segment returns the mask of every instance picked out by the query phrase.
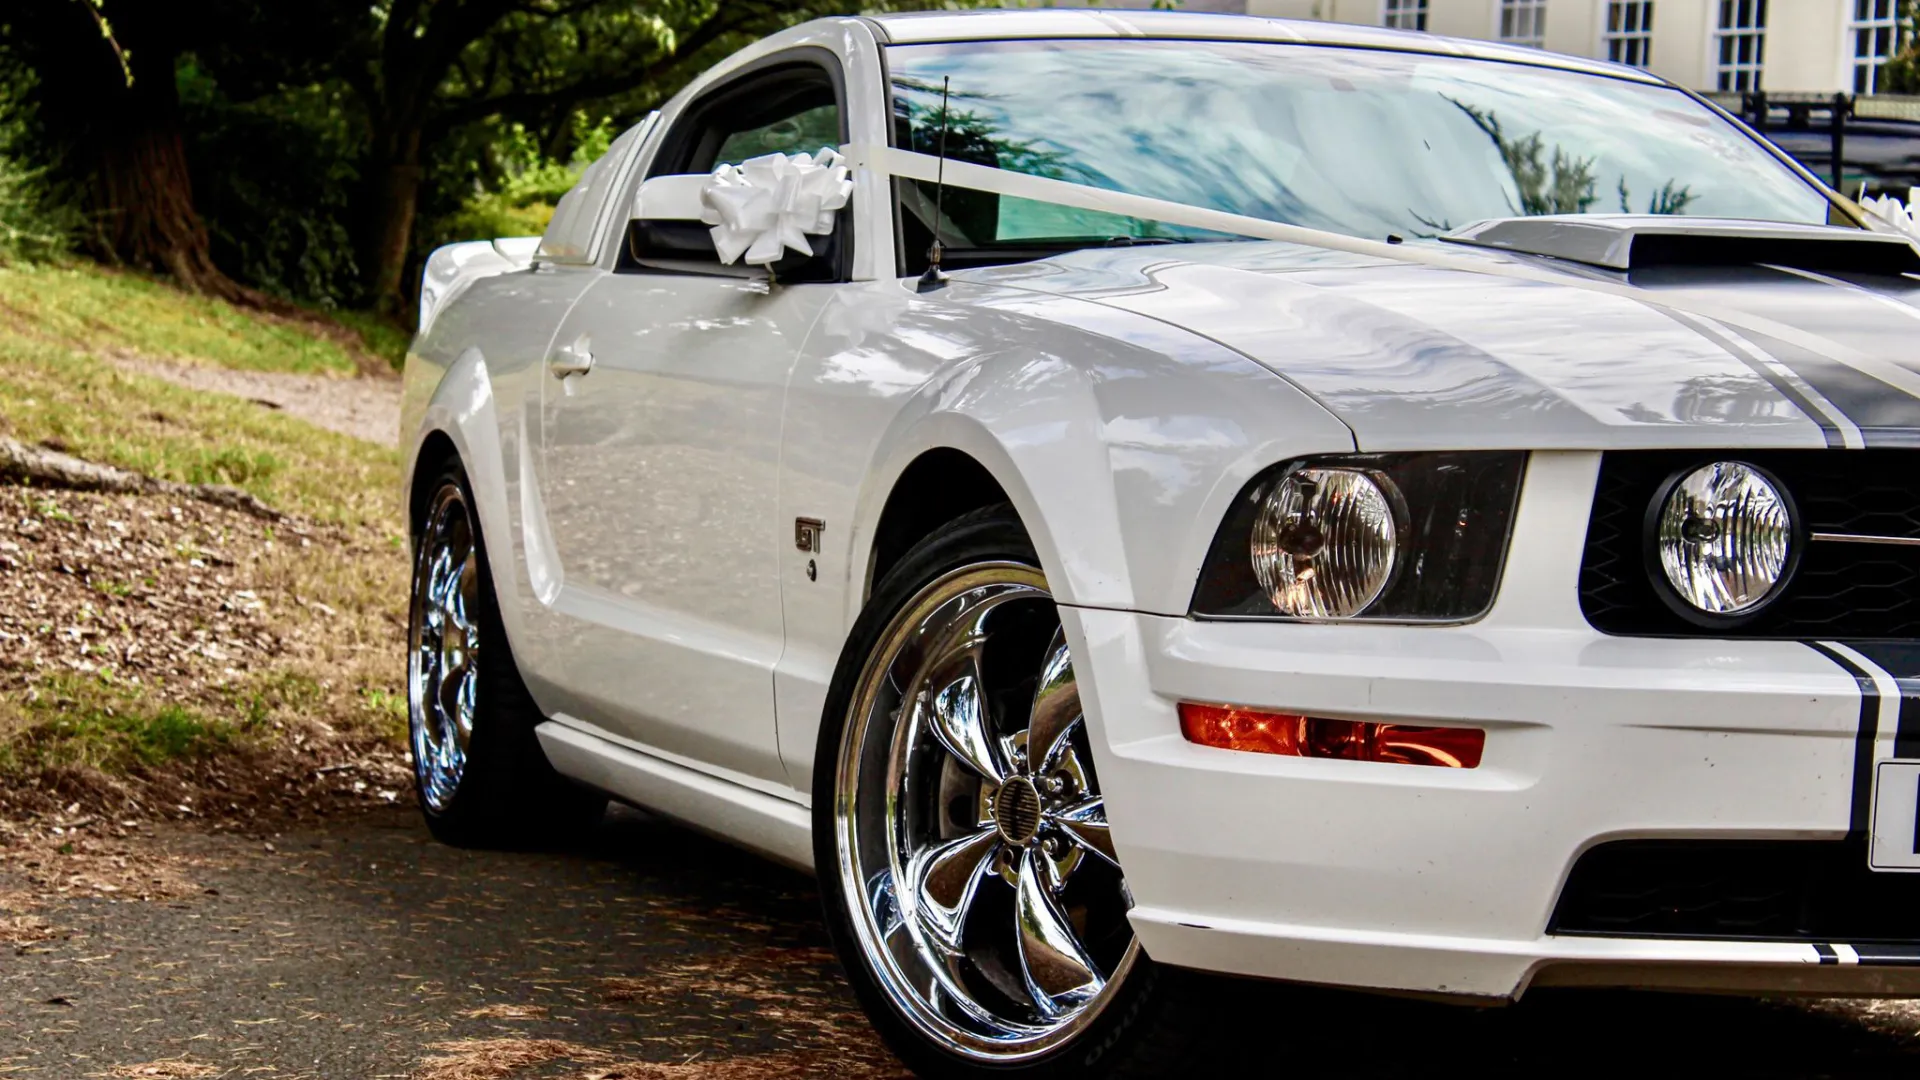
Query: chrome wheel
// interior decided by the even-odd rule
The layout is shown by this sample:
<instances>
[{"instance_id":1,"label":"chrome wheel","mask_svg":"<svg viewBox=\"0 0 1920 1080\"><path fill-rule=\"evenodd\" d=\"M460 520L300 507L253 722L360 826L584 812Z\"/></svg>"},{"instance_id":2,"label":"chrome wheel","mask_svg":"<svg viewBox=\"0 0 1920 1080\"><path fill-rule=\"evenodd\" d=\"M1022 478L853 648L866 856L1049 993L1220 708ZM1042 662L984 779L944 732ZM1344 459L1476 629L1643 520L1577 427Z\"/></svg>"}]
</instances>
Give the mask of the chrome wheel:
<instances>
[{"instance_id":1,"label":"chrome wheel","mask_svg":"<svg viewBox=\"0 0 1920 1080\"><path fill-rule=\"evenodd\" d=\"M835 814L840 883L861 949L884 991L918 1029L956 1054L988 1063L1029 1059L1061 1046L1092 1022L1133 966L1139 950L1126 917L1129 902L1113 849L1086 735L1071 660L1045 580L1032 566L993 561L953 570L922 590L892 621L861 673L837 767Z\"/></svg>"},{"instance_id":2,"label":"chrome wheel","mask_svg":"<svg viewBox=\"0 0 1920 1080\"><path fill-rule=\"evenodd\" d=\"M474 535L465 500L458 486L447 484L436 494L422 534L419 560L416 567L410 624L408 684L411 747L421 796L429 810L440 813L451 803L465 769L472 734L477 692L476 660L479 649L477 614L478 566Z\"/></svg>"}]
</instances>

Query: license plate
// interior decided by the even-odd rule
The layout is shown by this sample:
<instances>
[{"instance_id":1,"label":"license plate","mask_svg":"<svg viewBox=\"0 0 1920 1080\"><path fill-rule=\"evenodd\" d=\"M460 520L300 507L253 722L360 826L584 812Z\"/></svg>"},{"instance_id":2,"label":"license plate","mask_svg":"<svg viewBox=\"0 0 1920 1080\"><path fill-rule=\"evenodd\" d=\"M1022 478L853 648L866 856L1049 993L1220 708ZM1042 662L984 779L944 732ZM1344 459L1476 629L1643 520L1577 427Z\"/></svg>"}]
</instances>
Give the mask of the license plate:
<instances>
[{"instance_id":1,"label":"license plate","mask_svg":"<svg viewBox=\"0 0 1920 1080\"><path fill-rule=\"evenodd\" d=\"M1883 761L1876 769L1869 855L1870 868L1879 871L1920 871L1920 761Z\"/></svg>"}]
</instances>

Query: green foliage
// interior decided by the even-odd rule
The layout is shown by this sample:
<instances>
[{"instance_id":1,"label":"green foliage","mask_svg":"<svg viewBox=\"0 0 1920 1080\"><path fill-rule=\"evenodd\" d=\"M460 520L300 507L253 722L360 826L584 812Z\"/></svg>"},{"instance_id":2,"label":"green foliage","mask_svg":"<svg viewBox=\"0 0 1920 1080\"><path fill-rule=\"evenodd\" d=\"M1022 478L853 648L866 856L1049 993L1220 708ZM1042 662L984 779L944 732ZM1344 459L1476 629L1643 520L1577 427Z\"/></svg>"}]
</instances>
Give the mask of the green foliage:
<instances>
[{"instance_id":1,"label":"green foliage","mask_svg":"<svg viewBox=\"0 0 1920 1080\"><path fill-rule=\"evenodd\" d=\"M352 230L365 140L344 87L332 83L288 88L246 101L234 101L198 62L190 58L181 65L178 77L197 207L209 228L215 262L237 279L275 295L330 307L360 303L364 289Z\"/></svg>"},{"instance_id":2,"label":"green foliage","mask_svg":"<svg viewBox=\"0 0 1920 1080\"><path fill-rule=\"evenodd\" d=\"M69 251L82 224L80 213L57 191L44 166L30 166L26 159L32 150L19 116L7 117L5 85L0 83L0 264L54 259Z\"/></svg>"},{"instance_id":3,"label":"green foliage","mask_svg":"<svg viewBox=\"0 0 1920 1080\"><path fill-rule=\"evenodd\" d=\"M1905 15L1903 32L1905 48L1885 65L1882 90L1887 93L1920 95L1920 0L1906 0L1903 9Z\"/></svg>"},{"instance_id":4,"label":"green foliage","mask_svg":"<svg viewBox=\"0 0 1920 1080\"><path fill-rule=\"evenodd\" d=\"M565 141L573 147L566 161L549 157L533 134L521 123L489 125L471 165L471 193L450 210L426 220L419 230L422 253L442 244L468 240L543 234L559 199L576 183L585 167L605 153L618 131L610 117L591 120L583 111L568 116Z\"/></svg>"},{"instance_id":5,"label":"green foliage","mask_svg":"<svg viewBox=\"0 0 1920 1080\"><path fill-rule=\"evenodd\" d=\"M101 254L205 283L223 274L270 294L323 306L393 306L411 286L427 249L449 239L540 233L556 201L612 135L640 118L711 62L758 37L812 17L863 10L972 6L985 0L403 0L265 2L253 0L11 0L0 17L0 112L30 136L12 171L0 160L0 259L8 258L8 226L27 243L58 249L63 232L21 208L39 170L86 202L84 243ZM134 149L168 146L177 130L191 178L193 212L184 214L179 170L127 163L157 160ZM212 259L191 239L205 225Z\"/></svg>"},{"instance_id":6,"label":"green foliage","mask_svg":"<svg viewBox=\"0 0 1920 1080\"><path fill-rule=\"evenodd\" d=\"M25 167L11 157L0 155L0 264L51 259L66 253L71 247L79 225L79 215L56 198L48 188L44 170Z\"/></svg>"}]
</instances>

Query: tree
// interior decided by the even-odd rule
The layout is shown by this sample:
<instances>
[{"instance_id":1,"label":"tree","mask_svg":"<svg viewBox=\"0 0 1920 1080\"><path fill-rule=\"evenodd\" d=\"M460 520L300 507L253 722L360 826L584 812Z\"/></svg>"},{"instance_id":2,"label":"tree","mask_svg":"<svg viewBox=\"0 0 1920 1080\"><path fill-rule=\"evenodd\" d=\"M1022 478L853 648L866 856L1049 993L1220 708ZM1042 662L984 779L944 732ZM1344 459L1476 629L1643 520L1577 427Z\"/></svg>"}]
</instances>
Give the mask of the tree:
<instances>
[{"instance_id":1,"label":"tree","mask_svg":"<svg viewBox=\"0 0 1920 1080\"><path fill-rule=\"evenodd\" d=\"M28 108L30 136L57 181L75 196L90 223L82 235L87 247L106 260L170 274L188 288L245 302L272 305L264 296L229 279L211 260L207 228L195 208L184 145L174 70L183 53L221 19L224 0L178 3L156 0L114 5L109 12L96 0L14 0L0 23L0 72Z\"/></svg>"},{"instance_id":2,"label":"tree","mask_svg":"<svg viewBox=\"0 0 1920 1080\"><path fill-rule=\"evenodd\" d=\"M1586 213L1597 200L1594 158L1578 158L1557 145L1552 148L1551 163L1546 160L1542 134L1537 131L1516 139L1505 132L1496 114L1459 101L1453 101L1494 144L1514 180L1521 204L1513 208L1519 215L1530 216Z\"/></svg>"},{"instance_id":3,"label":"tree","mask_svg":"<svg viewBox=\"0 0 1920 1080\"><path fill-rule=\"evenodd\" d=\"M0 96L26 108L38 157L80 200L93 224L87 244L101 258L171 274L190 288L272 307L272 300L231 280L212 260L207 226L195 205L178 86L189 75L213 79L224 102L245 103L316 86L347 87L351 125L358 130L356 227L367 296L389 311L404 307L420 196L437 149L504 120L558 135L588 103L620 116L661 100L701 64L748 40L812 16L851 10L859 0L73 0L12 0L0 7ZM111 19L112 36L102 37L102 19ZM899 0L908 7L934 0Z\"/></svg>"},{"instance_id":4,"label":"tree","mask_svg":"<svg viewBox=\"0 0 1920 1080\"><path fill-rule=\"evenodd\" d=\"M694 72L696 64L738 44L810 17L849 9L845 0L502 0L383 0L342 44L335 68L359 96L367 120L369 156L364 173L368 196L364 241L371 291L378 306L391 311L404 306L409 257L423 180L434 148L467 126L494 119L515 120L537 130L556 130L585 103L640 98L656 101Z\"/></svg>"}]
</instances>

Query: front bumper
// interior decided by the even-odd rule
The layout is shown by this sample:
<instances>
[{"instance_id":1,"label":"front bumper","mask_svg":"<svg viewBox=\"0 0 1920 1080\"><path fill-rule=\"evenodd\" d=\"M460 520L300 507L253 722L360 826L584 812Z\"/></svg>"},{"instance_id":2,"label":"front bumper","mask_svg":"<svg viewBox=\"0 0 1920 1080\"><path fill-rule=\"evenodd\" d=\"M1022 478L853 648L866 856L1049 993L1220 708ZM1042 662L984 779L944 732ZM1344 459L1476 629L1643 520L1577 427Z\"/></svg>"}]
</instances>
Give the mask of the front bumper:
<instances>
[{"instance_id":1,"label":"front bumper","mask_svg":"<svg viewBox=\"0 0 1920 1080\"><path fill-rule=\"evenodd\" d=\"M1501 599L1485 621L1465 628L1210 622L1110 610L1063 609L1117 849L1136 903L1131 919L1148 954L1163 963L1229 973L1401 991L1509 998L1539 984L1625 985L1777 992L1905 994L1920 992L1920 970L1890 951L1830 943L1569 936L1547 930L1573 862L1596 843L1631 838L1837 841L1849 831L1862 693L1854 678L1816 650L1798 642L1616 639L1593 632L1579 615L1574 585L1590 483L1542 484L1537 461L1522 506ZM1239 753L1192 745L1180 735L1176 704L1187 699L1339 718L1480 726L1489 733L1482 766L1467 770ZM1545 467L1588 468L1574 454Z\"/></svg>"}]
</instances>

